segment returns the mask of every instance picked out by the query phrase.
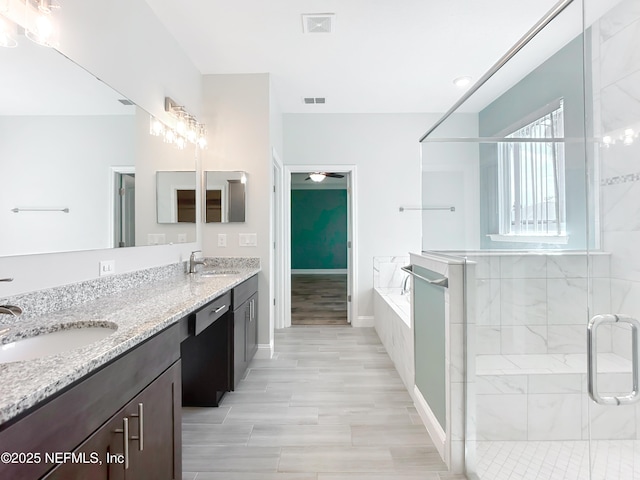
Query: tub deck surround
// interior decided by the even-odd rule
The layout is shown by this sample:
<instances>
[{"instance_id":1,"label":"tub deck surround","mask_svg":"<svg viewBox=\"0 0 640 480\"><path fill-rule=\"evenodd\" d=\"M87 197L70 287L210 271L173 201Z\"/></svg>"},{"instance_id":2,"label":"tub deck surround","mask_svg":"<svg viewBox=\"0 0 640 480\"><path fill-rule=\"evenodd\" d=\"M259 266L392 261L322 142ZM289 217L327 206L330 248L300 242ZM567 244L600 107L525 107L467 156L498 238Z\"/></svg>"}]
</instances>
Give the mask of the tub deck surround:
<instances>
[{"instance_id":1,"label":"tub deck surround","mask_svg":"<svg viewBox=\"0 0 640 480\"><path fill-rule=\"evenodd\" d=\"M61 325L80 324L117 325L117 330L109 336L86 347L48 357L25 361L0 364L0 423L10 420L109 362L259 272L259 259L222 259L210 259L206 268L232 268L240 273L216 277L203 277L197 274L187 274L185 263L165 267L170 273L158 269L132 274L118 275L84 283L98 298L88 301L85 294L77 295L82 290L77 284L32 294L35 299L44 299L48 306L68 305L67 309L53 309L47 312L37 308L27 308L24 317L10 322L11 330L1 342L7 343L23 336L30 336L56 329ZM102 296L103 289L110 293Z\"/></svg>"},{"instance_id":2,"label":"tub deck surround","mask_svg":"<svg viewBox=\"0 0 640 480\"><path fill-rule=\"evenodd\" d=\"M445 312L445 386L446 424L443 430L419 389L415 386L413 394L417 410L445 462L452 472L463 472L465 462L465 450L464 439L465 423L464 372L465 368L464 335L466 309L472 308L474 300L472 296L467 295L465 307L465 283L475 276L475 263L459 256L426 251L419 254L410 252L410 263L426 269L448 278L448 288L444 288Z\"/></svg>"}]
</instances>

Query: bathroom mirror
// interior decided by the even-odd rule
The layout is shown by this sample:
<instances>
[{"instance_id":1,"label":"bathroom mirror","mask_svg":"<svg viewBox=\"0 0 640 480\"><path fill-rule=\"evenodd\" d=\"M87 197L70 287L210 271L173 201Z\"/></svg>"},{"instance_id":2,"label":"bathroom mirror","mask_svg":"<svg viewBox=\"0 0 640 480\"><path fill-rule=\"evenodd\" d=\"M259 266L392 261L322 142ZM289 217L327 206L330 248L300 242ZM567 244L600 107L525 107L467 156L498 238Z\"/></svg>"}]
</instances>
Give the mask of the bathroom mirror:
<instances>
[{"instance_id":1,"label":"bathroom mirror","mask_svg":"<svg viewBox=\"0 0 640 480\"><path fill-rule=\"evenodd\" d=\"M157 200L157 219L158 223L196 223L196 171L157 171L156 176Z\"/></svg>"},{"instance_id":2,"label":"bathroom mirror","mask_svg":"<svg viewBox=\"0 0 640 480\"><path fill-rule=\"evenodd\" d=\"M245 203L247 177L246 173L241 171L205 171L204 206L205 223L220 223L245 222L245 218L246 202Z\"/></svg>"},{"instance_id":3,"label":"bathroom mirror","mask_svg":"<svg viewBox=\"0 0 640 480\"><path fill-rule=\"evenodd\" d=\"M196 223L165 225L156 223L156 195L155 172L159 170L183 170L195 167L195 146L180 150L149 134L150 115L57 51L34 44L23 36L19 36L17 48L0 48L0 177L4 180L0 195L0 221L3 231L13 233L4 236L0 244L0 256L7 256L100 249L166 243L196 241Z\"/></svg>"}]
</instances>

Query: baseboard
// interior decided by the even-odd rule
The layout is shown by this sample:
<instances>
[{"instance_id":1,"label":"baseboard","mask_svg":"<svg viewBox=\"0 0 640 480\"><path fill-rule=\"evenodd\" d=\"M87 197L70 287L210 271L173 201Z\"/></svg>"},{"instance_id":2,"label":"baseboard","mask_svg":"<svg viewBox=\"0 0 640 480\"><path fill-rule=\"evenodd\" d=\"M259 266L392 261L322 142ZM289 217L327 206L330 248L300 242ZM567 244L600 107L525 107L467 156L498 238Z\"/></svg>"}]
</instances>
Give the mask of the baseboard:
<instances>
[{"instance_id":1,"label":"baseboard","mask_svg":"<svg viewBox=\"0 0 640 480\"><path fill-rule=\"evenodd\" d=\"M351 322L353 328L354 327L360 328L365 327L374 327L375 325L375 320L374 316L359 316Z\"/></svg>"},{"instance_id":2,"label":"baseboard","mask_svg":"<svg viewBox=\"0 0 640 480\"><path fill-rule=\"evenodd\" d=\"M414 404L423 422L443 461L447 462L445 458L446 444L446 435L426 401L417 386L414 386L413 399L414 397Z\"/></svg>"},{"instance_id":3,"label":"baseboard","mask_svg":"<svg viewBox=\"0 0 640 480\"><path fill-rule=\"evenodd\" d=\"M291 272L293 274L347 274L349 270L345 269L292 269Z\"/></svg>"},{"instance_id":4,"label":"baseboard","mask_svg":"<svg viewBox=\"0 0 640 480\"><path fill-rule=\"evenodd\" d=\"M258 349L254 357L256 359L269 359L273 358L274 352L274 346L273 342L270 344L259 344Z\"/></svg>"}]
</instances>

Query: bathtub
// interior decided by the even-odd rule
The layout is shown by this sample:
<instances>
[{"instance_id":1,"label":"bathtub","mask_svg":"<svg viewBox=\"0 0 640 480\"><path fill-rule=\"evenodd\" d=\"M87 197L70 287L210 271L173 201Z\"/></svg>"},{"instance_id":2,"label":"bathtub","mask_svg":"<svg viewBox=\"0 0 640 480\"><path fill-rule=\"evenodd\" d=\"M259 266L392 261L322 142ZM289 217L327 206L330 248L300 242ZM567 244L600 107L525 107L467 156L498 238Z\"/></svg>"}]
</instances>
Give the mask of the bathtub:
<instances>
[{"instance_id":1,"label":"bathtub","mask_svg":"<svg viewBox=\"0 0 640 480\"><path fill-rule=\"evenodd\" d=\"M401 288L374 288L374 325L378 335L408 391L412 392L414 388L414 348L413 333L411 327L411 294L400 295Z\"/></svg>"}]
</instances>

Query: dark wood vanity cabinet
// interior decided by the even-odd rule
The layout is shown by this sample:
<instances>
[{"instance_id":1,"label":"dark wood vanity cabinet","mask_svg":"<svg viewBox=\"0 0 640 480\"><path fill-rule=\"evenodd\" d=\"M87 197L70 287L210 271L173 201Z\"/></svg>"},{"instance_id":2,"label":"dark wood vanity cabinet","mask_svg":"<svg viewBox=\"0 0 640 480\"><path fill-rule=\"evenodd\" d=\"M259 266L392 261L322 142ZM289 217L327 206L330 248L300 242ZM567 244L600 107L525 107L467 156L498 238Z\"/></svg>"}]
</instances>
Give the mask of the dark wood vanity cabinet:
<instances>
[{"instance_id":1,"label":"dark wood vanity cabinet","mask_svg":"<svg viewBox=\"0 0 640 480\"><path fill-rule=\"evenodd\" d=\"M244 375L247 367L257 350L257 341L258 277L255 275L189 316L182 324L183 337L181 347L183 388L182 397L184 406L218 406L225 392L234 390L240 380Z\"/></svg>"},{"instance_id":2,"label":"dark wood vanity cabinet","mask_svg":"<svg viewBox=\"0 0 640 480\"><path fill-rule=\"evenodd\" d=\"M181 478L181 367L179 357L179 326L175 325L154 336L20 417L0 426L0 452L16 452L30 455L31 463L0 463L0 477L14 480L53 479L176 479Z\"/></svg>"},{"instance_id":3,"label":"dark wood vanity cabinet","mask_svg":"<svg viewBox=\"0 0 640 480\"><path fill-rule=\"evenodd\" d=\"M177 362L119 411L103 426L72 453L86 464L64 463L58 466L44 478L48 480L117 479L172 479L180 477L180 472L174 476L174 451L176 435L175 426L175 406L174 391L180 387L180 362Z\"/></svg>"},{"instance_id":4,"label":"dark wood vanity cabinet","mask_svg":"<svg viewBox=\"0 0 640 480\"><path fill-rule=\"evenodd\" d=\"M255 275L233 289L233 329L234 333L233 344L233 363L234 367L232 384L234 389L244 376L248 365L257 351L258 315L258 277Z\"/></svg>"},{"instance_id":5,"label":"dark wood vanity cabinet","mask_svg":"<svg viewBox=\"0 0 640 480\"><path fill-rule=\"evenodd\" d=\"M230 343L233 337L231 318L229 313L231 306L231 292L227 292L185 319L187 325L186 335L182 340L181 347L183 388L182 393L183 406L217 406L225 393L232 389L231 381L233 366L230 359L231 351Z\"/></svg>"}]
</instances>

